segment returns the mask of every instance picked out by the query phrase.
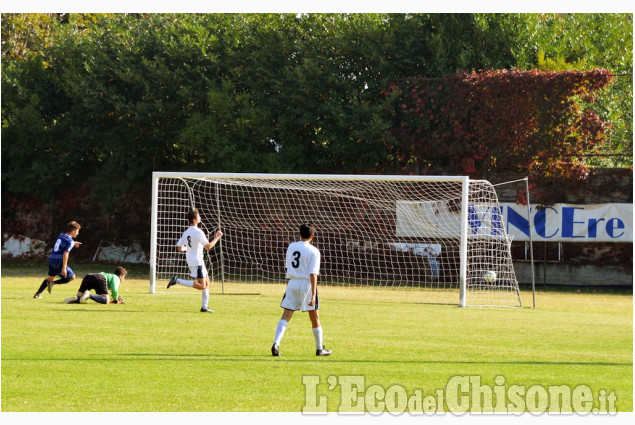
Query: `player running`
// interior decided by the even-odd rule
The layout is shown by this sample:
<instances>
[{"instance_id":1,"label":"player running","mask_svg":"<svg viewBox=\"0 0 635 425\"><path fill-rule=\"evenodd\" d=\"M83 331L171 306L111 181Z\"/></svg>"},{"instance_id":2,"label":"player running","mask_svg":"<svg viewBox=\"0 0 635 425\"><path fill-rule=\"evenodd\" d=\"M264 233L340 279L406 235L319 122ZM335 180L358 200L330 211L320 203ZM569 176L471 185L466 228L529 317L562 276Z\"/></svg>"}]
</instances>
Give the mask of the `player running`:
<instances>
[{"instance_id":1,"label":"player running","mask_svg":"<svg viewBox=\"0 0 635 425\"><path fill-rule=\"evenodd\" d=\"M197 289L202 291L202 303L201 312L205 312L214 313L208 308L210 279L203 258L203 248L209 250L214 247L223 234L220 230L216 232L214 239L210 242L202 230L197 226L201 221L200 215L197 209L192 209L188 214L189 227L183 234L177 243L177 250L186 252L186 259L191 273L191 277L196 278L196 281L179 279L175 276L172 277L167 286L169 288L174 285L178 284Z\"/></svg>"},{"instance_id":2,"label":"player running","mask_svg":"<svg viewBox=\"0 0 635 425\"><path fill-rule=\"evenodd\" d=\"M298 310L307 311L312 324L312 329L315 341L317 356L331 356L331 350L326 350L323 344L323 333L319 318L319 303L317 291L317 276L319 275L321 255L319 250L311 244L315 234L315 226L308 224L302 224L299 229L300 241L290 243L286 253L285 267L286 271L286 277L289 281L280 306L284 309L282 317L278 323L274 340L271 350L272 356L279 356L279 346L288 324L294 312Z\"/></svg>"},{"instance_id":3,"label":"player running","mask_svg":"<svg viewBox=\"0 0 635 425\"><path fill-rule=\"evenodd\" d=\"M75 275L72 269L68 265L68 260L70 255L70 251L75 247L79 247L82 243L74 240L78 235L81 228L80 224L75 221L72 221L67 224L67 229L66 233L60 233L49 257L49 267L48 276L41 284L38 290L33 296L34 299L42 298L41 293L46 289L50 294L53 285L58 284L65 284L75 279ZM60 279L54 281L55 277L59 275Z\"/></svg>"}]
</instances>

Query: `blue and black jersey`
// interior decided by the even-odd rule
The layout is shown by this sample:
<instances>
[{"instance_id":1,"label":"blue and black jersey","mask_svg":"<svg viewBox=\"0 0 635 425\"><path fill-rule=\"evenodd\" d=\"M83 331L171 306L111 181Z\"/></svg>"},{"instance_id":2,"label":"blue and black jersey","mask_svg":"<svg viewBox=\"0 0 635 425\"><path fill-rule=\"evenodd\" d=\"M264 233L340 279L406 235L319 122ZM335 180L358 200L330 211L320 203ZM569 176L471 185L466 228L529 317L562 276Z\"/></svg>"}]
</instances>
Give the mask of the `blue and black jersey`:
<instances>
[{"instance_id":1,"label":"blue and black jersey","mask_svg":"<svg viewBox=\"0 0 635 425\"><path fill-rule=\"evenodd\" d=\"M67 234L61 233L58 237L51 253L48 259L62 259L64 251L70 251L74 247L75 243L73 239Z\"/></svg>"}]
</instances>

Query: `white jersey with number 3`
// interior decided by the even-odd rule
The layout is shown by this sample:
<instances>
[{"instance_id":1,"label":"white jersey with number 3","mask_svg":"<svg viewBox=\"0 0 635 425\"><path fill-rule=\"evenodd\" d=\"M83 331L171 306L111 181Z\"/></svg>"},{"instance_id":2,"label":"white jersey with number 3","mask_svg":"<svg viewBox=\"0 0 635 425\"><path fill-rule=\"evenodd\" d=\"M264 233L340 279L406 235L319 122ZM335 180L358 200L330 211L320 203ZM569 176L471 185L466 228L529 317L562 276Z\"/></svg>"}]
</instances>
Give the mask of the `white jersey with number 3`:
<instances>
[{"instance_id":1,"label":"white jersey with number 3","mask_svg":"<svg viewBox=\"0 0 635 425\"><path fill-rule=\"evenodd\" d=\"M290 244L287 250L285 266L287 279L309 279L311 274L319 275L320 265L320 251L309 242L301 241L297 241Z\"/></svg>"},{"instance_id":2,"label":"white jersey with number 3","mask_svg":"<svg viewBox=\"0 0 635 425\"><path fill-rule=\"evenodd\" d=\"M204 265L203 254L203 249L209 242L203 231L195 226L190 226L183 234L177 243L177 246L186 246L186 259L189 267Z\"/></svg>"}]
</instances>

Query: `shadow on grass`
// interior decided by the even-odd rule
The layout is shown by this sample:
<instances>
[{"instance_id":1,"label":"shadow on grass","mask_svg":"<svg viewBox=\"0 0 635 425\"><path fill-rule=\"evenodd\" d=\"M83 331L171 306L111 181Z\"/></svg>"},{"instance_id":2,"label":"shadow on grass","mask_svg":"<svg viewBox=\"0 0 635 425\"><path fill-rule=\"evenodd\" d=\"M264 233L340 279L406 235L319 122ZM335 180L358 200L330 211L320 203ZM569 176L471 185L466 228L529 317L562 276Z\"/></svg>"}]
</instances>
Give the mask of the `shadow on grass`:
<instances>
[{"instance_id":1,"label":"shadow on grass","mask_svg":"<svg viewBox=\"0 0 635 425\"><path fill-rule=\"evenodd\" d=\"M365 363L388 364L396 363L419 364L491 364L532 365L552 365L575 366L632 366L634 363L577 362L560 362L538 361L465 361L435 360L407 360L403 361L397 360L379 360L365 359L361 360L345 359L341 360L336 357L329 357L327 361L331 361L347 363ZM217 354L165 354L161 353L155 354L128 353L120 355L137 359L146 357L166 360L171 357L177 360L181 358L204 357L222 361L279 361L279 359L275 359L270 355L263 355L268 359L246 355L238 355L228 356ZM282 361L302 362L306 362L307 358L289 359L285 359L283 356ZM250 360L236 360L231 357L246 357ZM324 361L319 359L315 361Z\"/></svg>"},{"instance_id":2,"label":"shadow on grass","mask_svg":"<svg viewBox=\"0 0 635 425\"><path fill-rule=\"evenodd\" d=\"M74 304L67 305L63 304L65 306L55 310L57 312L82 313L104 313L108 314L131 313L153 314L157 314L157 310L132 310L128 308L117 306L108 307L104 306L103 309L83 308L75 306ZM190 313L194 314L195 313L203 316L198 309L185 310L179 309L181 310L160 310L160 314L169 313L186 314ZM207 316L212 317L215 315L207 313ZM90 306L83 305L86 307L92 307Z\"/></svg>"},{"instance_id":3,"label":"shadow on grass","mask_svg":"<svg viewBox=\"0 0 635 425\"><path fill-rule=\"evenodd\" d=\"M71 255L69 265L78 277L90 273L113 270L119 266L123 266L128 272L127 279L149 279L149 265L141 263L95 262L84 260L78 260ZM42 279L46 277L48 269L48 255L39 259L24 259L2 258L2 265L0 269L0 274L2 277L15 278L33 277Z\"/></svg>"},{"instance_id":4,"label":"shadow on grass","mask_svg":"<svg viewBox=\"0 0 635 425\"><path fill-rule=\"evenodd\" d=\"M633 366L633 363L582 362L532 361L489 361L467 360L409 360L339 359L334 355L326 359L319 358L312 361L325 361L339 363L368 364L401 364L424 365L446 364L467 365L513 365L536 366L561 366L618 367ZM101 357L99 361L109 360L116 361L154 361L158 360L165 361L211 361L234 362L300 362L305 363L311 360L305 356L294 358L273 358L269 353L261 356L247 355L198 354L194 353L186 354L144 353L124 353ZM95 361L95 358L33 358L35 359L3 357L1 361Z\"/></svg>"}]
</instances>

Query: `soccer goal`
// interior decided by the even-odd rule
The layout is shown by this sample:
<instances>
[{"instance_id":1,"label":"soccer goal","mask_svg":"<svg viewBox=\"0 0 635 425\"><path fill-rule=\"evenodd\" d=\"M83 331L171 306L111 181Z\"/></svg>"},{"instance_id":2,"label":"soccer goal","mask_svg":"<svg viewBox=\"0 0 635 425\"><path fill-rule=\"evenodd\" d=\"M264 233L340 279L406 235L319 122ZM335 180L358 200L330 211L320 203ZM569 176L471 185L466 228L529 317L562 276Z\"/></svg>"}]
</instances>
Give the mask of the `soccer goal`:
<instances>
[{"instance_id":1,"label":"soccer goal","mask_svg":"<svg viewBox=\"0 0 635 425\"><path fill-rule=\"evenodd\" d=\"M176 251L175 244L188 225L186 215L191 208L198 208L202 220L201 227L211 239L218 228L224 232L223 238L206 256L207 267L214 282L221 285L223 291L237 283L285 283L284 257L288 243L298 239L298 228L301 223L312 222L317 230L313 243L322 253L320 285L383 287L411 291L409 297L413 302L483 306L522 306L511 257L510 245L495 190L489 182L465 177L431 176L315 175L196 173L154 172L153 177L150 293L174 275L185 277L189 272L183 254Z\"/></svg>"}]
</instances>

